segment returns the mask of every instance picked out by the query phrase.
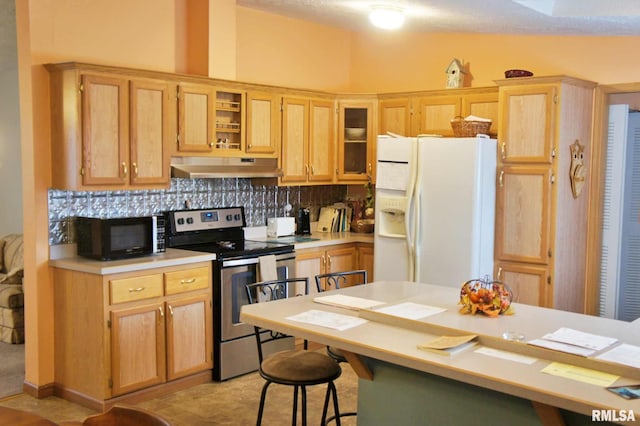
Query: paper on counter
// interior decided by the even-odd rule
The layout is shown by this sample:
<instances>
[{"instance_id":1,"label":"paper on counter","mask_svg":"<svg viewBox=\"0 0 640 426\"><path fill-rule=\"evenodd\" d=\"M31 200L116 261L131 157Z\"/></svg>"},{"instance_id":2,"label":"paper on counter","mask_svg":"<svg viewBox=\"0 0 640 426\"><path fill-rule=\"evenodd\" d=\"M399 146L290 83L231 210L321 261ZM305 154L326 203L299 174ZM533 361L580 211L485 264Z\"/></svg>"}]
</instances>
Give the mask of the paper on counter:
<instances>
[{"instance_id":1,"label":"paper on counter","mask_svg":"<svg viewBox=\"0 0 640 426\"><path fill-rule=\"evenodd\" d=\"M548 333L540 338L527 342L530 344L543 347L550 349L569 353L584 356L589 356L619 341L614 338L587 333L563 327L552 333Z\"/></svg>"},{"instance_id":2,"label":"paper on counter","mask_svg":"<svg viewBox=\"0 0 640 426\"><path fill-rule=\"evenodd\" d=\"M313 298L314 302L339 307L355 310L365 309L385 304L386 303L374 300L338 294L334 295L330 295Z\"/></svg>"},{"instance_id":3,"label":"paper on counter","mask_svg":"<svg viewBox=\"0 0 640 426\"><path fill-rule=\"evenodd\" d=\"M610 350L595 357L595 358L606 361L622 364L636 368L640 368L640 347L624 343L615 347Z\"/></svg>"},{"instance_id":4,"label":"paper on counter","mask_svg":"<svg viewBox=\"0 0 640 426\"><path fill-rule=\"evenodd\" d=\"M289 320L335 329L341 331L361 325L369 321L358 317L345 315L318 310L310 310L291 316L285 318Z\"/></svg>"},{"instance_id":5,"label":"paper on counter","mask_svg":"<svg viewBox=\"0 0 640 426\"><path fill-rule=\"evenodd\" d=\"M542 347L553 350L569 353L586 357L591 355L597 352L594 350L572 345L548 340L540 339L535 339L526 343L533 345Z\"/></svg>"},{"instance_id":6,"label":"paper on counter","mask_svg":"<svg viewBox=\"0 0 640 426\"><path fill-rule=\"evenodd\" d=\"M498 358L517 362L530 365L536 362L537 358L522 355L510 352L487 347L482 347L474 351L474 352Z\"/></svg>"},{"instance_id":7,"label":"paper on counter","mask_svg":"<svg viewBox=\"0 0 640 426\"><path fill-rule=\"evenodd\" d=\"M582 382L604 387L610 386L620 377L618 376L590 369L575 366L561 363L553 362L540 371L541 372Z\"/></svg>"},{"instance_id":8,"label":"paper on counter","mask_svg":"<svg viewBox=\"0 0 640 426\"><path fill-rule=\"evenodd\" d=\"M601 350L617 342L616 338L607 337L579 331L563 327L552 333L546 334L542 339L555 341L585 348L595 351Z\"/></svg>"},{"instance_id":9,"label":"paper on counter","mask_svg":"<svg viewBox=\"0 0 640 426\"><path fill-rule=\"evenodd\" d=\"M407 302L376 309L375 311L404 318L416 320L419 319L446 311L446 308L437 307L410 302Z\"/></svg>"}]
</instances>

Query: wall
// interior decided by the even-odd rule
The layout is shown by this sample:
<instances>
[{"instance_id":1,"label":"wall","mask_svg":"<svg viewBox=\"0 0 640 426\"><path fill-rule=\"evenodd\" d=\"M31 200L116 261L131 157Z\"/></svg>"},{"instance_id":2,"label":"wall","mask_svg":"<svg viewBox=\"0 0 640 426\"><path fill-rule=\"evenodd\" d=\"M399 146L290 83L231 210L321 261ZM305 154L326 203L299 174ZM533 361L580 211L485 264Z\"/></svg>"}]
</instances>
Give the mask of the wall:
<instances>
[{"instance_id":1,"label":"wall","mask_svg":"<svg viewBox=\"0 0 640 426\"><path fill-rule=\"evenodd\" d=\"M333 91L371 92L432 89L444 87L444 69L454 56L470 63L474 86L488 86L508 68L527 68L537 74L568 74L601 82L638 81L635 70L640 69L640 57L634 54L640 37L542 37L450 34L406 35L355 33L238 7L236 13L236 79L243 81ZM49 242L47 203L51 177L48 76L41 64L72 60L172 72L186 70L189 59L185 52L187 17L184 0L16 0L18 33L24 222L31 225L25 230L26 347L26 380L40 387L53 383L53 324L52 285L48 268ZM216 46L209 46L209 52L215 52Z\"/></svg>"},{"instance_id":2,"label":"wall","mask_svg":"<svg viewBox=\"0 0 640 426\"><path fill-rule=\"evenodd\" d=\"M473 87L495 86L494 80L503 79L505 69L526 69L539 76L564 74L600 83L634 82L638 80L637 70L640 66L640 56L631 54L640 42L640 37L598 37L576 36L572 37L481 34L415 34L399 33L390 35L377 32L353 34L351 46L351 89L355 92L389 92L440 89L444 89L446 80L445 69L454 57L469 64Z\"/></svg>"},{"instance_id":3,"label":"wall","mask_svg":"<svg viewBox=\"0 0 640 426\"><path fill-rule=\"evenodd\" d=\"M23 226L22 219L23 212L22 205L21 154L18 101L19 102L17 62L12 69L0 70L0 111L0 219L0 236L12 233L22 233Z\"/></svg>"}]
</instances>

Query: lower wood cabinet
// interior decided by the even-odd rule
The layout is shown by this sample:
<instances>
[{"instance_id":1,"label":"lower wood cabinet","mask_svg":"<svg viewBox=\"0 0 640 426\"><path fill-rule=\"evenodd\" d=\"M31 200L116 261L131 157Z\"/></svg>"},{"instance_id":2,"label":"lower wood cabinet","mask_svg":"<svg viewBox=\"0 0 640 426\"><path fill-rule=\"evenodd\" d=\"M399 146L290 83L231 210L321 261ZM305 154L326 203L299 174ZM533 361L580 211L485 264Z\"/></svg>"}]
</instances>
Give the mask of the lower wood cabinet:
<instances>
[{"instance_id":1,"label":"lower wood cabinet","mask_svg":"<svg viewBox=\"0 0 640 426\"><path fill-rule=\"evenodd\" d=\"M349 243L308 249L296 250L296 276L301 277L309 277L310 281L310 293L318 292L315 281L315 275L333 272L341 272L359 269L366 269L368 272L368 278L369 282L373 281L373 243Z\"/></svg>"},{"instance_id":2,"label":"lower wood cabinet","mask_svg":"<svg viewBox=\"0 0 640 426\"><path fill-rule=\"evenodd\" d=\"M132 392L147 389L156 393L164 387L176 390L177 379L183 379L184 384L211 381L209 371L213 366L213 352L211 266L209 262L110 275L99 275L63 269L53 268L55 287L55 373L56 393L92 408L102 409Z\"/></svg>"},{"instance_id":3,"label":"lower wood cabinet","mask_svg":"<svg viewBox=\"0 0 640 426\"><path fill-rule=\"evenodd\" d=\"M368 282L373 282L375 279L373 272L374 270L374 247L373 243L357 243L358 257L358 269L363 269L367 271Z\"/></svg>"}]
</instances>

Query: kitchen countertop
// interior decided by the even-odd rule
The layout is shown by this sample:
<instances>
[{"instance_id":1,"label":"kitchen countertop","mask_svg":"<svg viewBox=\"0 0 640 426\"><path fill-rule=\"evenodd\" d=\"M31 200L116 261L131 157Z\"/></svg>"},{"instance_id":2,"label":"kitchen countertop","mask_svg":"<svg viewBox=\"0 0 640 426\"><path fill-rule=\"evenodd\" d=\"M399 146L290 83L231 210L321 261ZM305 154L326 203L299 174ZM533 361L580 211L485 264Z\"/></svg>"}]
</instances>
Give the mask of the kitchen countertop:
<instances>
[{"instance_id":1,"label":"kitchen countertop","mask_svg":"<svg viewBox=\"0 0 640 426\"><path fill-rule=\"evenodd\" d=\"M127 259L108 261L101 261L75 256L56 259L51 259L48 265L58 268L103 275L166 267L215 260L215 254L169 248L165 252L142 257Z\"/></svg>"},{"instance_id":2,"label":"kitchen countertop","mask_svg":"<svg viewBox=\"0 0 640 426\"><path fill-rule=\"evenodd\" d=\"M374 243L374 233L355 233L351 232L335 233L326 233L316 232L309 235L298 235L277 237L251 238L252 239L273 242L293 243L296 250L310 249L339 244L362 243Z\"/></svg>"},{"instance_id":3,"label":"kitchen countertop","mask_svg":"<svg viewBox=\"0 0 640 426\"><path fill-rule=\"evenodd\" d=\"M386 281L351 287L330 292L380 301L391 305L407 302L443 307L447 311L418 320L397 320L392 316L383 314L371 315L371 311L357 311L316 303L312 295L265 303L243 306L240 317L243 322L260 326L326 345L335 346L364 358L366 363L376 360L373 364L373 383L384 383L388 376L375 374L381 362L404 368L413 373L403 376L422 384L422 377L442 377L447 385L454 387L458 399L452 398L454 402L450 420L459 414L460 406L467 406L468 385L479 387L479 395L485 394L481 389L494 390L503 395L507 404L509 395L590 416L593 409L616 410L631 410L640 413L640 400L626 400L606 390L604 386L589 384L541 372L552 362L560 360L569 364L582 365L590 361L585 358L542 349L533 349L525 343L504 341L501 337L505 331L514 331L525 334L527 341L564 327L616 338L628 344L640 345L639 324L514 303L515 314L493 318L477 315L462 315L458 313L459 289L422 284ZM533 364L521 363L485 355L470 350L452 357L439 355L418 349L417 345L437 337L439 328L455 334L477 334L488 341L499 342L503 349L534 357ZM366 323L343 331L294 321L290 317L311 310L317 310L370 319ZM637 383L639 373L629 366L625 371L634 371L633 375L616 373L616 385ZM400 392L408 398L416 389L412 381L394 387L391 393ZM616 364L601 362L596 369L613 373ZM361 417L361 393L359 393L358 423L368 424ZM477 424L495 424L496 418L492 416ZM421 406L428 403L426 399L415 403ZM437 406L432 412L445 409ZM394 410L385 405L384 410ZM498 423L501 414L497 411Z\"/></svg>"},{"instance_id":4,"label":"kitchen countertop","mask_svg":"<svg viewBox=\"0 0 640 426\"><path fill-rule=\"evenodd\" d=\"M199 262L215 260L216 254L169 248L163 253L128 259L108 261L101 261L75 256L75 245L66 245L71 247L57 249L54 257L53 250L49 262L50 266L58 268L103 275L166 267ZM359 242L364 243L373 243L373 233L315 233L303 236L289 236L276 238L272 237L248 237L247 239L262 241L273 241L293 243L296 250L310 249L339 244L347 244Z\"/></svg>"}]
</instances>

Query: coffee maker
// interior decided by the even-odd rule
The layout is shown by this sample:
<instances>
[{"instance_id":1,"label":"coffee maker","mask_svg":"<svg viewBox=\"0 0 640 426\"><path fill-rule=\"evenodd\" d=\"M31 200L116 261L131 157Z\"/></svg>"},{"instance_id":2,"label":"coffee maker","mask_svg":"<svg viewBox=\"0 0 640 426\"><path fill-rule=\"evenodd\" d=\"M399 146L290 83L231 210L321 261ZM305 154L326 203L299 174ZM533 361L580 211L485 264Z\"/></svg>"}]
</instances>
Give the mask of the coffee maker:
<instances>
[{"instance_id":1,"label":"coffee maker","mask_svg":"<svg viewBox=\"0 0 640 426\"><path fill-rule=\"evenodd\" d=\"M296 234L301 235L311 235L310 222L310 209L308 208L301 207L298 209L297 226Z\"/></svg>"}]
</instances>

